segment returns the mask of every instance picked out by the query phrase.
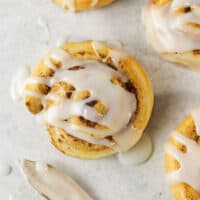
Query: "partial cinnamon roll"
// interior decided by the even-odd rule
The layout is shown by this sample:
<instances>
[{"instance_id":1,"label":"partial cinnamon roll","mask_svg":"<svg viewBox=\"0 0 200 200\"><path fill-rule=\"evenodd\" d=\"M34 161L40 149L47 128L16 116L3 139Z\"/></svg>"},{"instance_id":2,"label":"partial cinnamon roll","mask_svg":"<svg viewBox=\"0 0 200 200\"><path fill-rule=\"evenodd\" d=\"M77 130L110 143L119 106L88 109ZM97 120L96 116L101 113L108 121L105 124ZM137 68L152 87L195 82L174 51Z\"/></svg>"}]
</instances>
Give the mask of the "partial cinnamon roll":
<instances>
[{"instance_id":1,"label":"partial cinnamon roll","mask_svg":"<svg viewBox=\"0 0 200 200\"><path fill-rule=\"evenodd\" d=\"M200 162L199 158L200 152L200 108L193 110L192 114L185 118L171 135L168 142L166 146L166 154L165 163L168 183L171 185L174 196L176 200L196 200L200 199Z\"/></svg>"},{"instance_id":2,"label":"partial cinnamon roll","mask_svg":"<svg viewBox=\"0 0 200 200\"><path fill-rule=\"evenodd\" d=\"M153 46L158 53L164 58L170 61L186 66L190 67L195 70L200 70L200 0L150 0L143 14L144 22L146 26L148 36Z\"/></svg>"},{"instance_id":3,"label":"partial cinnamon roll","mask_svg":"<svg viewBox=\"0 0 200 200\"><path fill-rule=\"evenodd\" d=\"M95 159L111 155L117 152L123 152L127 151L139 141L151 115L153 104L153 92L150 80L144 70L133 58L122 51L113 48L104 43L92 41L85 41L87 42L71 43L67 44L59 48L51 50L39 63L34 70L31 77L26 81L24 94L25 103L29 111L42 119L46 126L52 143L62 152L71 156L83 159Z\"/></svg>"},{"instance_id":4,"label":"partial cinnamon roll","mask_svg":"<svg viewBox=\"0 0 200 200\"><path fill-rule=\"evenodd\" d=\"M73 11L79 11L90 10L106 6L112 3L115 0L53 0L55 3L65 9Z\"/></svg>"}]
</instances>

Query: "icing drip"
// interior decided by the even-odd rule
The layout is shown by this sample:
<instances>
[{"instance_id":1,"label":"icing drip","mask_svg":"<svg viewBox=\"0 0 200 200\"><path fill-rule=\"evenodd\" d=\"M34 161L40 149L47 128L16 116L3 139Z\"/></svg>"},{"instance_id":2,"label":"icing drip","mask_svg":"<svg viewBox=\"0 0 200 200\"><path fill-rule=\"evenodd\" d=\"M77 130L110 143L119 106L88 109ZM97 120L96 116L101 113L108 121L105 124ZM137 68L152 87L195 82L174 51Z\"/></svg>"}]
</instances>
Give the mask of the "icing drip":
<instances>
[{"instance_id":1,"label":"icing drip","mask_svg":"<svg viewBox=\"0 0 200 200\"><path fill-rule=\"evenodd\" d=\"M192 111L192 116L194 120L195 124L196 131L198 136L200 136L200 107L195 109Z\"/></svg>"},{"instance_id":2,"label":"icing drip","mask_svg":"<svg viewBox=\"0 0 200 200\"><path fill-rule=\"evenodd\" d=\"M70 9L68 10L74 11L75 9L75 0L63 0L63 5L64 9L66 6Z\"/></svg>"},{"instance_id":3,"label":"icing drip","mask_svg":"<svg viewBox=\"0 0 200 200\"><path fill-rule=\"evenodd\" d=\"M44 43L48 45L50 42L50 36L51 38L50 30L49 26L45 19L44 19L41 17L39 17L38 20L38 24L46 34L46 38L44 42L46 42Z\"/></svg>"},{"instance_id":4,"label":"icing drip","mask_svg":"<svg viewBox=\"0 0 200 200\"><path fill-rule=\"evenodd\" d=\"M137 165L142 163L149 159L150 155L151 156L153 148L152 145L151 137L146 134L144 134L140 141L132 148L128 151L127 152L118 154L118 159L120 162L121 163L125 165Z\"/></svg>"},{"instance_id":5,"label":"icing drip","mask_svg":"<svg viewBox=\"0 0 200 200\"><path fill-rule=\"evenodd\" d=\"M187 150L186 154L177 149L174 145L170 144L167 144L166 149L167 154L171 155L173 157L179 162L180 166L181 167L177 170L168 174L167 177L169 184L184 183L186 183L193 187L193 188L199 192L200 192L200 183L199 179L200 175L200 160L198 159L200 154L200 146L194 141L190 139L189 139L177 132L173 132L172 137L172 138L186 146Z\"/></svg>"},{"instance_id":6,"label":"icing drip","mask_svg":"<svg viewBox=\"0 0 200 200\"><path fill-rule=\"evenodd\" d=\"M99 0L92 0L91 5L91 7L94 7L98 4Z\"/></svg>"},{"instance_id":7,"label":"icing drip","mask_svg":"<svg viewBox=\"0 0 200 200\"><path fill-rule=\"evenodd\" d=\"M125 59L129 56L126 53L120 50L113 50L115 49L111 50L110 51L108 55L108 56L103 59L103 62L108 62L106 61L110 58L115 66L120 70L120 63L121 59ZM103 45L101 42L93 41L92 44L92 46L97 56L101 59L101 54L100 56L99 50L100 50L105 47Z\"/></svg>"},{"instance_id":8,"label":"icing drip","mask_svg":"<svg viewBox=\"0 0 200 200\"><path fill-rule=\"evenodd\" d=\"M25 175L27 179L34 188L42 195L48 199L57 200L71 199L76 200L92 200L92 199L75 181L70 177L51 166L43 162L36 162L24 160L22 163L23 170Z\"/></svg>"},{"instance_id":9,"label":"icing drip","mask_svg":"<svg viewBox=\"0 0 200 200\"><path fill-rule=\"evenodd\" d=\"M66 36L59 38L56 43L56 46L59 47L69 42L70 38L69 36Z\"/></svg>"},{"instance_id":10,"label":"icing drip","mask_svg":"<svg viewBox=\"0 0 200 200\"><path fill-rule=\"evenodd\" d=\"M144 19L147 25L147 31L151 38L153 42L154 47L160 52L182 52L200 49L200 0L172 0L168 4L164 6L148 5Z\"/></svg>"},{"instance_id":11,"label":"icing drip","mask_svg":"<svg viewBox=\"0 0 200 200\"><path fill-rule=\"evenodd\" d=\"M16 72L14 77L13 78L11 84L10 93L12 98L14 102L19 102L23 97L23 90L24 84L26 80L30 75L30 71L29 67L25 66L23 66L23 67L19 69L20 70Z\"/></svg>"},{"instance_id":12,"label":"icing drip","mask_svg":"<svg viewBox=\"0 0 200 200\"><path fill-rule=\"evenodd\" d=\"M57 92L50 92L49 94L45 95L35 92L26 89L23 94L40 98L44 108L46 108L48 100L52 100L58 103L51 106L43 111L43 115L42 120L49 124L63 129L67 132L76 137L94 144L99 144L108 146L120 152L128 150L131 147L140 139L142 132L134 129L129 123L131 124L132 117L137 107L137 101L135 95L129 92L121 86L112 83L112 79L113 77L124 82L128 81L126 76L102 63L90 60L82 60L74 58L61 49L56 49L51 51L46 57L44 61L45 65L55 71L54 76L49 78L36 77L32 77L27 80L26 84L42 84L51 87L60 82L68 83L74 87L76 91L71 91L71 95L76 92L77 93L84 91L88 91L90 95L86 98L81 100L75 100L70 98L58 96ZM94 123L99 125L104 128L99 129L92 127L74 124L69 119L72 117L81 117ZM102 114L88 104L95 101L100 101L107 109L106 113ZM124 54L113 50L109 55L112 59L114 63L119 64L120 59L124 58ZM52 59L62 63L62 67L58 69L51 61ZM113 136L114 142L105 139L109 136ZM69 70L78 66L82 67L78 70ZM98 49L94 52L98 53Z\"/></svg>"}]
</instances>

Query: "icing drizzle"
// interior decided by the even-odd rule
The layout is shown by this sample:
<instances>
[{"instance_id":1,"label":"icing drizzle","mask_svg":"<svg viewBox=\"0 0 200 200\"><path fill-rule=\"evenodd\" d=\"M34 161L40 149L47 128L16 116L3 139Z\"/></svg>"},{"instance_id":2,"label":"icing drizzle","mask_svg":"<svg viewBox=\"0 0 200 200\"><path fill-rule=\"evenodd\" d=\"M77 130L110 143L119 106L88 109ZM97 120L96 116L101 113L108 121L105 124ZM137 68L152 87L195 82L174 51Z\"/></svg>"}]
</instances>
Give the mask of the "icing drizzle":
<instances>
[{"instance_id":1,"label":"icing drizzle","mask_svg":"<svg viewBox=\"0 0 200 200\"><path fill-rule=\"evenodd\" d=\"M89 93L88 97L81 100L77 100L60 96L55 92L51 92L45 95L26 89L24 92L25 96L32 96L40 99L44 108L42 112L42 121L54 126L61 128L75 137L86 141L93 144L99 144L111 147L112 148L119 152L127 151L129 149L138 142L142 134L141 130L136 130L132 125L133 117L137 107L137 101L135 95L119 85L112 84L112 77L125 83L129 81L127 77L118 71L113 69L102 63L92 60L83 60L77 59L71 56L59 47L58 49L51 50L44 60L45 65L54 71L54 76L49 78L43 77L32 77L27 80L26 84L40 84L49 86L50 88L60 82L68 83L74 87L76 91L69 91L71 95L84 91L88 91ZM94 127L80 125L73 123L69 120L72 117L81 117L86 120L104 127L105 128L98 129ZM110 54L104 61L110 57L119 69L121 59L126 59L127 55L116 50L111 50ZM94 107L88 106L90 102L100 101L107 109L106 113L101 113L94 109ZM98 52L101 47L101 43L93 42L92 45L97 55L100 56ZM51 59L58 61L62 64L62 68L58 68L52 63ZM51 106L46 110L49 99L57 103ZM69 70L78 66L79 70ZM107 139L111 135L114 141Z\"/></svg>"},{"instance_id":2,"label":"icing drizzle","mask_svg":"<svg viewBox=\"0 0 200 200\"><path fill-rule=\"evenodd\" d=\"M166 153L170 155L176 159L179 163L180 164L180 168L175 171L171 172L167 175L167 181L171 184L182 183L186 183L191 186L200 193L200 180L199 182L200 174L200 160L198 159L200 154L200 146L194 141L184 136L176 131L174 131L171 137L178 142L182 144L186 147L186 151L185 153L181 151L171 144L167 144L166 149ZM195 116L195 118L193 117L195 122L196 127L198 127L197 123L199 124L200 113L200 109L195 110L197 111L193 111L192 116L194 116ZM200 137L198 130L197 133Z\"/></svg>"},{"instance_id":3,"label":"icing drizzle","mask_svg":"<svg viewBox=\"0 0 200 200\"><path fill-rule=\"evenodd\" d=\"M151 38L153 42L154 47L160 52L182 52L200 49L200 0L174 0L163 6L149 5L146 10L146 15L144 19L147 25L147 31Z\"/></svg>"},{"instance_id":4,"label":"icing drizzle","mask_svg":"<svg viewBox=\"0 0 200 200\"><path fill-rule=\"evenodd\" d=\"M200 107L195 109L192 111L192 116L195 122L195 126L196 130L198 136L200 136Z\"/></svg>"}]
</instances>

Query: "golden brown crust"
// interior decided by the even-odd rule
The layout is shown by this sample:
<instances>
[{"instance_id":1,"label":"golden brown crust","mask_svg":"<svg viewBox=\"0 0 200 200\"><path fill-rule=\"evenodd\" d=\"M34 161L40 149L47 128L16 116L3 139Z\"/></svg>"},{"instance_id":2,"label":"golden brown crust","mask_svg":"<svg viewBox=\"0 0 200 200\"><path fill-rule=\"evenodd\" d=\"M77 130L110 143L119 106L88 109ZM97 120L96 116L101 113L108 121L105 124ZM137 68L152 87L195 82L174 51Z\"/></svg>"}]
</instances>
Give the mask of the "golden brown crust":
<instances>
[{"instance_id":1,"label":"golden brown crust","mask_svg":"<svg viewBox=\"0 0 200 200\"><path fill-rule=\"evenodd\" d=\"M195 50L186 52L178 53L179 52L167 53L162 53L161 56L169 61L174 62L178 64L180 64L186 67L188 67L195 71L200 71L200 48L199 50Z\"/></svg>"},{"instance_id":2,"label":"golden brown crust","mask_svg":"<svg viewBox=\"0 0 200 200\"><path fill-rule=\"evenodd\" d=\"M68 155L74 157L81 159L88 159L86 160L96 159L111 155L115 153L114 151L104 146L91 144L87 142L76 138L68 134L66 134L66 132L61 129L57 128L47 125L47 129L50 137L51 142L57 149L63 153Z\"/></svg>"},{"instance_id":3,"label":"golden brown crust","mask_svg":"<svg viewBox=\"0 0 200 200\"><path fill-rule=\"evenodd\" d=\"M180 183L172 185L172 189L174 196L176 200L200 200L200 194L192 188L192 187L185 183ZM200 139L198 135L196 134L196 130L195 126L194 121L191 115L190 115L186 117L183 122L180 123L176 130L177 131L186 137L195 141L200 145ZM180 167L179 163L171 156L167 154L165 158L165 165L166 173L169 173L176 170ZM182 144L176 142L174 139L170 138L168 142L174 145L180 150L183 152L187 151L186 150L186 147Z\"/></svg>"},{"instance_id":4,"label":"golden brown crust","mask_svg":"<svg viewBox=\"0 0 200 200\"><path fill-rule=\"evenodd\" d=\"M135 89L135 93L138 100L137 113L135 114L134 127L139 130L143 131L147 125L148 122L151 115L153 104L153 92L152 88L151 83L146 73L142 67L131 57L129 56L121 61L120 64L122 72L125 73L131 82ZM71 136L65 132L61 129L53 127L47 124L47 129L52 142L56 147L58 149L66 154L83 159L95 159L103 157L108 156L115 153L112 149L104 146L90 144L86 142ZM71 43L67 44L61 47L72 56L75 56L76 58L89 60L93 59L102 62L103 58L107 57L112 48L102 43L101 47L102 48L98 49L99 56L97 55L92 46L92 41L85 41L87 42ZM52 76L51 70L44 64L44 60L41 60L33 72L31 76ZM65 83L60 83L49 90L51 91L56 92L60 95L63 95L62 90L66 88L74 91L74 87ZM26 96L25 101L29 110L34 114L40 112L41 109L38 105L35 109L35 104L33 100L27 97ZM95 107L98 112L105 113L107 112L107 108L100 102L91 102L91 105ZM71 122L76 123L88 123L92 126L95 125L88 122L84 122L84 120L79 118L73 118ZM112 67L116 67L112 60L108 59L106 64ZM95 126L95 128L101 129L106 127ZM48 102L50 107L53 102ZM72 94L67 98L73 98ZM64 140L61 143L61 138ZM122 84L117 82L116 82L116 84ZM34 106L35 110L32 108Z\"/></svg>"},{"instance_id":5,"label":"golden brown crust","mask_svg":"<svg viewBox=\"0 0 200 200\"><path fill-rule=\"evenodd\" d=\"M89 10L102 7L106 6L112 3L115 0L99 0L97 4L93 7L92 5L91 7L92 0L74 0L75 4L75 11L80 11ZM56 4L62 7L63 7L63 0L53 0ZM66 6L65 5L65 9L69 10L68 9L70 8Z\"/></svg>"},{"instance_id":6,"label":"golden brown crust","mask_svg":"<svg viewBox=\"0 0 200 200\"><path fill-rule=\"evenodd\" d=\"M172 0L152 0L152 3L158 6L163 6L170 2Z\"/></svg>"}]
</instances>

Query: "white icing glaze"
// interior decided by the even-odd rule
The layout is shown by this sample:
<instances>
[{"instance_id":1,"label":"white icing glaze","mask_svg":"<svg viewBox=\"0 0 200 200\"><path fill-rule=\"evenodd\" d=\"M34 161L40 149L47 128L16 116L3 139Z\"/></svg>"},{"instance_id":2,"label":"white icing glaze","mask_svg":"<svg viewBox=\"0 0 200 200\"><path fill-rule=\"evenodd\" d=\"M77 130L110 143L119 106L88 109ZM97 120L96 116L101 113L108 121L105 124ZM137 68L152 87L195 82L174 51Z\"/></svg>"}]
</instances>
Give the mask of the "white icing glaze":
<instances>
[{"instance_id":1,"label":"white icing glaze","mask_svg":"<svg viewBox=\"0 0 200 200\"><path fill-rule=\"evenodd\" d=\"M86 119L96 122L106 126L109 126L112 132L116 132L124 128L124 125L128 123L132 115L132 111L134 110L136 106L134 96L126 91L120 87L113 86L110 80L112 76L120 77L124 78L120 74L109 68L108 67L104 69L101 64L95 62L93 63L88 63L87 67L83 70L80 70L76 72L72 71L60 71L53 77L52 82L65 81L72 84L76 86L77 90L83 91L81 90L89 89L92 96L84 101L77 102L69 100L64 102L60 108L59 114L57 107L51 107L48 112L53 112L52 116L58 117L56 118L66 119L70 117L70 115L78 116L82 116ZM84 105L95 99L101 99L109 110L108 114L103 118L93 109L87 106L85 107ZM113 102L113 94L117 100ZM126 105L123 109L120 108ZM109 136L110 133L106 131ZM54 108L57 110L54 112ZM98 74L98 77L95 75Z\"/></svg>"},{"instance_id":2,"label":"white icing glaze","mask_svg":"<svg viewBox=\"0 0 200 200\"><path fill-rule=\"evenodd\" d=\"M157 6L152 4L148 5L145 13L144 20L147 26L147 31L150 37L154 47L160 52L183 52L193 50L200 49L200 30L188 25L188 23L193 23L200 24L200 0L172 0L167 5L163 6ZM183 8L191 6L193 12L181 13L176 13L177 9Z\"/></svg>"},{"instance_id":3,"label":"white icing glaze","mask_svg":"<svg viewBox=\"0 0 200 200\"><path fill-rule=\"evenodd\" d=\"M150 136L149 136L146 134L143 135L143 136L137 144L132 148L128 151L127 152L118 154L118 159L120 162L121 163L125 165L137 165L142 163L149 159L150 155L151 156L153 148L152 147L152 142Z\"/></svg>"},{"instance_id":4,"label":"white icing glaze","mask_svg":"<svg viewBox=\"0 0 200 200\"><path fill-rule=\"evenodd\" d=\"M113 138L116 142L118 144L113 147L114 148L119 152L125 152L127 151L137 143L140 139L143 133L142 132L142 131L135 129L133 125L131 124L127 127L120 133L113 136Z\"/></svg>"},{"instance_id":5,"label":"white icing glaze","mask_svg":"<svg viewBox=\"0 0 200 200\"><path fill-rule=\"evenodd\" d=\"M123 49L121 48L125 46L124 45L121 41L117 40L112 40L106 43L110 44L108 45L114 48L121 49Z\"/></svg>"},{"instance_id":6,"label":"white icing glaze","mask_svg":"<svg viewBox=\"0 0 200 200\"><path fill-rule=\"evenodd\" d=\"M70 37L69 36L65 36L60 38L59 38L56 43L56 46L59 47L67 43L70 39Z\"/></svg>"},{"instance_id":7,"label":"white icing glaze","mask_svg":"<svg viewBox=\"0 0 200 200\"><path fill-rule=\"evenodd\" d=\"M91 5L91 7L94 7L98 4L99 0L92 0Z\"/></svg>"},{"instance_id":8,"label":"white icing glaze","mask_svg":"<svg viewBox=\"0 0 200 200\"><path fill-rule=\"evenodd\" d=\"M50 78L32 77L27 80L26 84L43 84L51 87L56 83L62 81L72 84L76 88L76 92L88 90L90 94L88 98L80 101L76 101L58 96L57 93L50 93L46 96L26 89L23 94L40 98L45 109L47 100L52 100L58 102L58 105L54 105L43 112L43 117L40 116L44 122L63 129L67 132L76 137L94 144L99 144L111 147L117 151L123 152L131 148L141 137L142 133L131 126L128 126L129 123L132 124L133 117L137 106L137 101L135 95L127 91L120 86L112 84L111 79L114 77L126 82L128 81L127 77L122 74L103 64L96 61L79 60L71 56L61 49L51 50L44 61L48 67L55 71L54 76ZM95 122L101 125L108 127L108 129L96 130L98 129L73 124L67 121L71 116L81 116L90 121ZM98 99L110 110L104 115L100 114L93 108L86 104ZM120 67L119 62L122 59L126 58L124 53L111 50L109 56L118 67ZM50 57L62 63L61 69L56 68L51 62ZM101 47L101 43L93 43L94 49L98 56L98 51ZM80 66L84 68L82 69L74 71L68 69L74 66ZM108 136L113 136L113 138L117 144L114 143L104 138Z\"/></svg>"},{"instance_id":9,"label":"white icing glaze","mask_svg":"<svg viewBox=\"0 0 200 200\"><path fill-rule=\"evenodd\" d=\"M49 26L45 19L41 17L39 17L38 20L38 25L43 29L46 34L46 40L44 42L47 44L49 44L50 40L50 31Z\"/></svg>"},{"instance_id":10,"label":"white icing glaze","mask_svg":"<svg viewBox=\"0 0 200 200\"><path fill-rule=\"evenodd\" d=\"M118 67L119 70L120 68L120 61L127 58L129 56L126 53L120 50L116 50L114 49L110 50L110 51L107 57L103 59L103 62L106 62L110 57L112 61L116 67ZM101 57L99 53L99 52L103 47L104 49L104 45L100 42L94 41L92 42L92 46L97 56L101 59Z\"/></svg>"},{"instance_id":11,"label":"white icing glaze","mask_svg":"<svg viewBox=\"0 0 200 200\"><path fill-rule=\"evenodd\" d=\"M194 120L195 124L196 131L199 136L200 136L200 106L199 108L195 108L192 112L192 116Z\"/></svg>"},{"instance_id":12,"label":"white icing glaze","mask_svg":"<svg viewBox=\"0 0 200 200\"><path fill-rule=\"evenodd\" d=\"M70 177L51 166L42 162L36 162L24 160L22 163L23 170L29 182L37 191L43 195L45 195L48 199L55 200L65 200L69 199L78 200L92 200L92 199L75 181Z\"/></svg>"},{"instance_id":13,"label":"white icing glaze","mask_svg":"<svg viewBox=\"0 0 200 200\"><path fill-rule=\"evenodd\" d=\"M45 124L44 112L42 111L36 115L36 121L40 124L42 125Z\"/></svg>"},{"instance_id":14,"label":"white icing glaze","mask_svg":"<svg viewBox=\"0 0 200 200\"><path fill-rule=\"evenodd\" d=\"M74 11L75 9L75 0L63 0L63 5L64 9L66 6L70 9L68 10Z\"/></svg>"},{"instance_id":15,"label":"white icing glaze","mask_svg":"<svg viewBox=\"0 0 200 200\"><path fill-rule=\"evenodd\" d=\"M36 98L42 98L43 96L44 95L37 92L28 90L25 90L23 94L25 95L23 96L34 96Z\"/></svg>"},{"instance_id":16,"label":"white icing glaze","mask_svg":"<svg viewBox=\"0 0 200 200\"><path fill-rule=\"evenodd\" d=\"M23 95L23 92L24 84L26 80L30 75L30 71L29 67L25 66L23 66L23 67L18 70L20 71L17 71L13 77L11 84L10 93L13 100L13 101L17 102L22 99Z\"/></svg>"},{"instance_id":17,"label":"white icing glaze","mask_svg":"<svg viewBox=\"0 0 200 200\"><path fill-rule=\"evenodd\" d=\"M200 180L199 182L200 176L200 161L199 157L200 153L200 146L194 141L188 138L177 132L173 132L172 134L172 138L184 145L185 145L187 149L187 150L186 154L177 149L174 145L170 144L167 144L166 149L166 153L170 155L176 159L179 163L181 167L177 170L168 174L167 177L167 181L171 184L182 183L186 183L190 185L192 187L199 192L200 192Z\"/></svg>"},{"instance_id":18,"label":"white icing glaze","mask_svg":"<svg viewBox=\"0 0 200 200\"><path fill-rule=\"evenodd\" d=\"M0 177L7 176L12 172L12 167L10 165L1 163L0 166Z\"/></svg>"}]
</instances>

